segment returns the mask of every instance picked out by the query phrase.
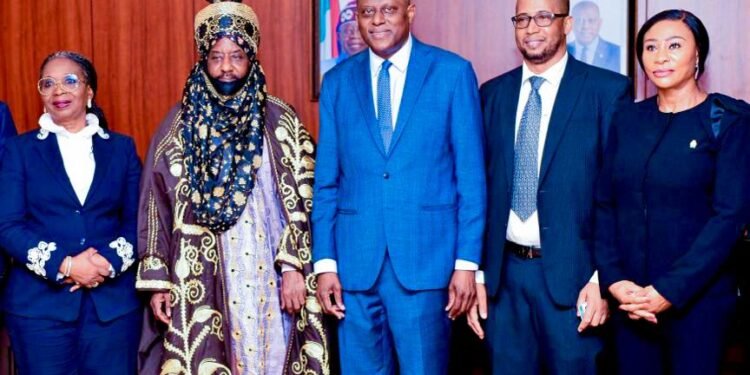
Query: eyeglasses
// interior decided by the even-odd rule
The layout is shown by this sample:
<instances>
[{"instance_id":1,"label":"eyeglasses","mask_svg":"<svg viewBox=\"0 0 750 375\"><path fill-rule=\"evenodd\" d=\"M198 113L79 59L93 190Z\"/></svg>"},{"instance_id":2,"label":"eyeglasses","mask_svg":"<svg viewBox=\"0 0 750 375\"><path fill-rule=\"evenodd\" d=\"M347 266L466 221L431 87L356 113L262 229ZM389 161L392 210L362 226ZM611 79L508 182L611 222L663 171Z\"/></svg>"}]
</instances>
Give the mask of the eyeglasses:
<instances>
[{"instance_id":1,"label":"eyeglasses","mask_svg":"<svg viewBox=\"0 0 750 375\"><path fill-rule=\"evenodd\" d=\"M363 18L367 19L375 17L375 16L378 11L378 9L374 7L361 7L359 10L359 16ZM396 14L398 10L398 7L388 5L383 7L379 10L382 15L386 17L390 17Z\"/></svg>"},{"instance_id":2,"label":"eyeglasses","mask_svg":"<svg viewBox=\"0 0 750 375\"><path fill-rule=\"evenodd\" d=\"M546 27L551 25L555 19L568 16L568 13L561 13L559 14L546 11L541 11L532 16L526 14L522 14L511 17L513 24L516 29L524 29L528 27L532 18L538 27Z\"/></svg>"},{"instance_id":3,"label":"eyeglasses","mask_svg":"<svg viewBox=\"0 0 750 375\"><path fill-rule=\"evenodd\" d=\"M84 81L75 74L71 73L66 75L59 81L51 77L43 77L38 81L37 88L40 94L46 96L52 95L58 87L63 91L68 93L76 91Z\"/></svg>"}]
</instances>

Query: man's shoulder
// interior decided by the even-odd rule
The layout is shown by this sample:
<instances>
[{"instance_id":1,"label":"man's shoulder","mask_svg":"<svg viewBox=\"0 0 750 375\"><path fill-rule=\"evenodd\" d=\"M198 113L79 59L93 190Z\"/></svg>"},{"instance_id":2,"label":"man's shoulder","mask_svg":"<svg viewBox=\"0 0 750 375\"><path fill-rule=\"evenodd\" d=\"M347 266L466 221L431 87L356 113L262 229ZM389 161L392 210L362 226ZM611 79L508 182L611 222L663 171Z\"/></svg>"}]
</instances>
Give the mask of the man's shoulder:
<instances>
[{"instance_id":1,"label":"man's shoulder","mask_svg":"<svg viewBox=\"0 0 750 375\"><path fill-rule=\"evenodd\" d=\"M493 78L489 80L481 85L480 90L482 94L487 94L504 88L504 86L520 83L520 78L522 74L520 66Z\"/></svg>"},{"instance_id":2,"label":"man's shoulder","mask_svg":"<svg viewBox=\"0 0 750 375\"><path fill-rule=\"evenodd\" d=\"M296 112L293 106L287 102L275 96L267 95L266 106L266 114L267 118L271 119L281 117L286 113L296 117Z\"/></svg>"},{"instance_id":3,"label":"man's shoulder","mask_svg":"<svg viewBox=\"0 0 750 375\"><path fill-rule=\"evenodd\" d=\"M600 45L602 45L606 50L611 51L615 51L620 49L620 47L619 45L609 41L600 38Z\"/></svg>"}]
</instances>

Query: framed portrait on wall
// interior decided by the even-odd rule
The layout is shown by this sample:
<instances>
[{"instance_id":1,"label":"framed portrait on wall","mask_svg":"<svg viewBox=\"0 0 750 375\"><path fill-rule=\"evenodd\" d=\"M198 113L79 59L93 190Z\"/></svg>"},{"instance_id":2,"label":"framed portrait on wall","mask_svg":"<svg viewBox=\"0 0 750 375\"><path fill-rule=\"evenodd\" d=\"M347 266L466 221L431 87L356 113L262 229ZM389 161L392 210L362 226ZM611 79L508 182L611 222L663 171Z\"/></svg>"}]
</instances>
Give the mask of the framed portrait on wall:
<instances>
[{"instance_id":1,"label":"framed portrait on wall","mask_svg":"<svg viewBox=\"0 0 750 375\"><path fill-rule=\"evenodd\" d=\"M313 98L318 99L320 84L325 73L343 60L367 48L367 46L360 35L357 23L356 0L315 0L313 12L314 39L313 44L314 57L313 68Z\"/></svg>"},{"instance_id":2,"label":"framed portrait on wall","mask_svg":"<svg viewBox=\"0 0 750 375\"><path fill-rule=\"evenodd\" d=\"M573 31L567 37L567 46L569 54L580 61L619 73L633 77L633 70L631 54L634 36L634 29L633 18L634 11L632 2L627 0L571 0L570 14L574 19Z\"/></svg>"}]
</instances>

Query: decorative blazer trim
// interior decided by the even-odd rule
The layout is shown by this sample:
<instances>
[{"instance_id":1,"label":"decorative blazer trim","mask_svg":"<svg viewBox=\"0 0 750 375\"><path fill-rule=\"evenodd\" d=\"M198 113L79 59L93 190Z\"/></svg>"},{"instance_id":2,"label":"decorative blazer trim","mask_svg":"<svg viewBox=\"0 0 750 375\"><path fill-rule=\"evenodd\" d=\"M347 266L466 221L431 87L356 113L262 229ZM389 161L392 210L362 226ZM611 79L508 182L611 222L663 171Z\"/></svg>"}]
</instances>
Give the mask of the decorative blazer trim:
<instances>
[{"instance_id":1,"label":"decorative blazer trim","mask_svg":"<svg viewBox=\"0 0 750 375\"><path fill-rule=\"evenodd\" d=\"M128 242L124 237L120 237L113 241L109 245L109 247L115 250L118 256L122 259L123 263L121 268L121 272L125 272L135 261L134 256L133 245Z\"/></svg>"},{"instance_id":2,"label":"decorative blazer trim","mask_svg":"<svg viewBox=\"0 0 750 375\"><path fill-rule=\"evenodd\" d=\"M45 267L45 263L51 258L51 253L57 249L56 244L53 242L48 243L44 241L40 241L37 246L28 250L27 257L29 263L25 264L31 271L45 278L47 278Z\"/></svg>"}]
</instances>

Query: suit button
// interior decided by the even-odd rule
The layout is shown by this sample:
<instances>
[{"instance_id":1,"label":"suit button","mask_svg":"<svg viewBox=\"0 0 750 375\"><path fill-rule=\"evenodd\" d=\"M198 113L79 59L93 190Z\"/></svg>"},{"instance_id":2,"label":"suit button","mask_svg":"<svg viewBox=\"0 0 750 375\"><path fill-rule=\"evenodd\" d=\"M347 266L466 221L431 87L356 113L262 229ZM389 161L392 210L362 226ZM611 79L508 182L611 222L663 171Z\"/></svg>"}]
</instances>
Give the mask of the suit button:
<instances>
[{"instance_id":1,"label":"suit button","mask_svg":"<svg viewBox=\"0 0 750 375\"><path fill-rule=\"evenodd\" d=\"M84 238L81 238L80 243L80 245L84 245L86 241L86 240L85 236Z\"/></svg>"},{"instance_id":2,"label":"suit button","mask_svg":"<svg viewBox=\"0 0 750 375\"><path fill-rule=\"evenodd\" d=\"M387 178L388 180L390 176L388 172L386 172L383 174L383 178L387 180Z\"/></svg>"},{"instance_id":3,"label":"suit button","mask_svg":"<svg viewBox=\"0 0 750 375\"><path fill-rule=\"evenodd\" d=\"M75 213L78 215L82 214L81 213L81 211L79 210L75 210Z\"/></svg>"}]
</instances>

